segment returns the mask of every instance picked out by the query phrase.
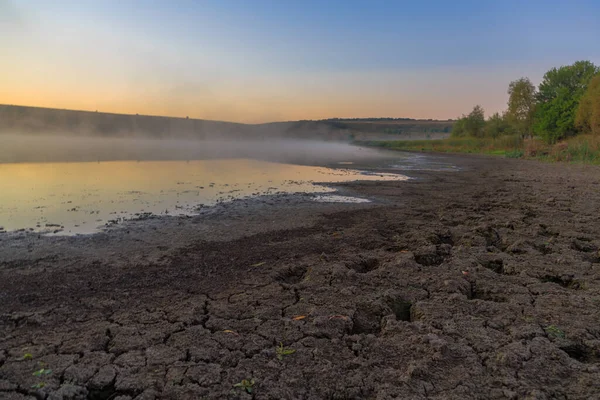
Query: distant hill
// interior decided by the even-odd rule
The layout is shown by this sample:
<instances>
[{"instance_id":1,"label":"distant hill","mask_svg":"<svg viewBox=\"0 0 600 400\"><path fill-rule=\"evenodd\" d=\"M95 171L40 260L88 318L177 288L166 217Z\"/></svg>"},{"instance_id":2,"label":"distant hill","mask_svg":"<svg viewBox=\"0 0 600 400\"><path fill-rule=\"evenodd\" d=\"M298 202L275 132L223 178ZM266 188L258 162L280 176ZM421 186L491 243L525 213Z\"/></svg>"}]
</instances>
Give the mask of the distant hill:
<instances>
[{"instance_id":1,"label":"distant hill","mask_svg":"<svg viewBox=\"0 0 600 400\"><path fill-rule=\"evenodd\" d=\"M85 135L109 137L136 136L152 138L165 138L170 137L203 139L226 138L237 138L256 139L276 137L293 138L304 138L328 140L380 139L395 139L435 138L448 136L454 121L417 120L406 118L370 118L313 120L268 123L260 124L247 124L187 118L93 112L10 105L0 105L0 133L56 134L71 135Z\"/></svg>"}]
</instances>

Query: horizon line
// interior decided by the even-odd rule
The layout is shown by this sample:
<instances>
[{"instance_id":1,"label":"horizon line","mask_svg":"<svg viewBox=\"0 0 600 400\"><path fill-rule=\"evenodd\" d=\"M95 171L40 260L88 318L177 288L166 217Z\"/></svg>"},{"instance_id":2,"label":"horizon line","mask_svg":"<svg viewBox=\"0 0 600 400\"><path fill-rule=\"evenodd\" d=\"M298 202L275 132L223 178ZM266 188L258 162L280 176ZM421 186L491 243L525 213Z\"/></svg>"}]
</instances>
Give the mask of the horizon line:
<instances>
[{"instance_id":1,"label":"horizon line","mask_svg":"<svg viewBox=\"0 0 600 400\"><path fill-rule=\"evenodd\" d=\"M410 121L445 122L455 121L455 119L420 118L402 117L333 117L321 119L306 119L290 120L270 121L258 123L252 123L209 119L185 116L185 117L180 116L132 113L115 112L94 110L48 107L31 105L15 104L6 104L0 103L0 107L16 107L42 109L50 110L76 112L96 114L104 114L128 116L136 116L156 118L172 118L177 119L203 121L233 124L255 126L279 123L305 122L345 121L368 122L371 120L387 120Z\"/></svg>"}]
</instances>

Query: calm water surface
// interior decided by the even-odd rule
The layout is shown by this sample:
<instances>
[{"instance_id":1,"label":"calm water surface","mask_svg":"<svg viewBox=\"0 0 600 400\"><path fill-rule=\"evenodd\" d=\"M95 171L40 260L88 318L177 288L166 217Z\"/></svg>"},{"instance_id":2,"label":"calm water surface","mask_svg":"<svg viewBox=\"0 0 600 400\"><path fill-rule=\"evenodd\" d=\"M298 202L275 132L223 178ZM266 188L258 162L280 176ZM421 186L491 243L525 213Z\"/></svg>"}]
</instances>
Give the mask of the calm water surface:
<instances>
[{"instance_id":1,"label":"calm water surface","mask_svg":"<svg viewBox=\"0 0 600 400\"><path fill-rule=\"evenodd\" d=\"M222 160L174 161L127 161L67 163L28 163L0 164L0 226L6 231L25 229L40 232L62 234L91 233L106 225L133 218L142 218L150 213L161 215L192 215L198 212L198 207L224 201L255 195L302 192L326 193L334 190L313 182L344 182L358 180L406 180L407 176L396 174L371 174L351 169L353 165L343 165L343 169L294 165L243 159ZM321 201L327 201L327 197L319 197Z\"/></svg>"}]
</instances>

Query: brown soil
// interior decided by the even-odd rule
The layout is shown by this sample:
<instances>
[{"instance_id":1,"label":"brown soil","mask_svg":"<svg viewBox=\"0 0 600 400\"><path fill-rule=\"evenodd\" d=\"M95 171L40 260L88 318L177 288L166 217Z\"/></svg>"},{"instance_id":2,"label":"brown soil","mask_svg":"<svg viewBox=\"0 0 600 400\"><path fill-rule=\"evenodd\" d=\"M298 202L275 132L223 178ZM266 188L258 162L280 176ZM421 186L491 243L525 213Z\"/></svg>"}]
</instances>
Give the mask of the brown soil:
<instances>
[{"instance_id":1,"label":"brown soil","mask_svg":"<svg viewBox=\"0 0 600 400\"><path fill-rule=\"evenodd\" d=\"M522 399L591 399L600 393L600 172L598 168L472 157L448 157L462 172L419 172L411 182L354 183L343 190L379 199L374 205L316 205L288 199L253 206L242 201L198 218L141 221L126 228L84 238L39 238L33 235L1 235L0 246L0 397L6 399L200 399L243 398L270 399ZM233 385L248 379L247 390Z\"/></svg>"}]
</instances>

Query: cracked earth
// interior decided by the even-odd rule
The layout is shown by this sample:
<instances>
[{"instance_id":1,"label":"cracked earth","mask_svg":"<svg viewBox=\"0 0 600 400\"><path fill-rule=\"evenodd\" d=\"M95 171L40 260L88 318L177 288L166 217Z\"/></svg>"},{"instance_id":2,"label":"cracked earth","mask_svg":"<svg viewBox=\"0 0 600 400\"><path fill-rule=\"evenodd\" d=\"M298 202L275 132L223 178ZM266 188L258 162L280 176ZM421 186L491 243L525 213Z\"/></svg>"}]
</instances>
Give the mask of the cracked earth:
<instances>
[{"instance_id":1,"label":"cracked earth","mask_svg":"<svg viewBox=\"0 0 600 400\"><path fill-rule=\"evenodd\" d=\"M0 398L7 399L379 399L594 399L600 392L600 168L498 159L446 156L461 172L414 172L410 182L377 182L344 184L344 190L378 200L370 205L307 205L286 201L266 206L239 204L207 216L141 222L129 228L82 238L47 238L33 235L0 235Z\"/></svg>"}]
</instances>

